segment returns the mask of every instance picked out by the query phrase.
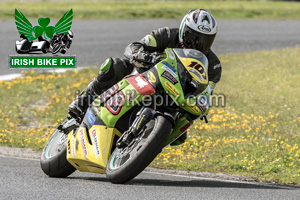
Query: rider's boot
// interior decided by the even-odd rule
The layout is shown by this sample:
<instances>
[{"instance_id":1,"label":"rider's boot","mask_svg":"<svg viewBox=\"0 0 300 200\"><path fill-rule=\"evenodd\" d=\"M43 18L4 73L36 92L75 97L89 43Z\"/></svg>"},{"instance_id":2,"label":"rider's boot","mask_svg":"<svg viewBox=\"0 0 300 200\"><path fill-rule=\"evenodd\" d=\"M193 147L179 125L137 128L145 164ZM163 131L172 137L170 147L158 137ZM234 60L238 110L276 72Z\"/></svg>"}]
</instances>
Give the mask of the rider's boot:
<instances>
[{"instance_id":1,"label":"rider's boot","mask_svg":"<svg viewBox=\"0 0 300 200\"><path fill-rule=\"evenodd\" d=\"M90 105L94 100L97 97L107 89L117 82L114 80L115 72L114 74L113 64L113 60L109 57L100 67L100 71L97 77L93 79L87 87L87 88L82 91L69 106L69 113L71 116L75 118L82 117Z\"/></svg>"},{"instance_id":2,"label":"rider's boot","mask_svg":"<svg viewBox=\"0 0 300 200\"><path fill-rule=\"evenodd\" d=\"M101 94L103 90L99 88L100 82L95 78L94 78L87 87L87 88L82 91L69 106L69 113L72 117L77 118L82 116L88 108L95 98Z\"/></svg>"}]
</instances>

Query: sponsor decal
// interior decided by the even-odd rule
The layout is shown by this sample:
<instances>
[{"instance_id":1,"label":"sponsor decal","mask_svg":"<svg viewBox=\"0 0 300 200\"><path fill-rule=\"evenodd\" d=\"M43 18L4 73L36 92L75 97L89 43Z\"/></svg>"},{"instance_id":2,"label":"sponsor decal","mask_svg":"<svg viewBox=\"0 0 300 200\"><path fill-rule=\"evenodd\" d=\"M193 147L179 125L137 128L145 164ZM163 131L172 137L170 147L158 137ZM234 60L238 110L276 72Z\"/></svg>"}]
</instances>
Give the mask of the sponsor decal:
<instances>
[{"instance_id":1,"label":"sponsor decal","mask_svg":"<svg viewBox=\"0 0 300 200\"><path fill-rule=\"evenodd\" d=\"M177 84L178 82L168 71L164 71L161 76L164 78L165 78L170 81L173 85Z\"/></svg>"},{"instance_id":2,"label":"sponsor decal","mask_svg":"<svg viewBox=\"0 0 300 200\"><path fill-rule=\"evenodd\" d=\"M110 112L114 115L118 115L121 110L121 109L124 104L125 96L123 92L121 91L119 91L119 92L109 99L110 100L106 103L106 107L109 111Z\"/></svg>"},{"instance_id":3,"label":"sponsor decal","mask_svg":"<svg viewBox=\"0 0 300 200\"><path fill-rule=\"evenodd\" d=\"M139 130L140 125L143 120L145 116L146 115L143 115L140 120L136 129L137 130Z\"/></svg>"},{"instance_id":4,"label":"sponsor decal","mask_svg":"<svg viewBox=\"0 0 300 200\"><path fill-rule=\"evenodd\" d=\"M191 69L188 71L194 74L198 77L201 82L203 79L200 74L193 69Z\"/></svg>"},{"instance_id":5,"label":"sponsor decal","mask_svg":"<svg viewBox=\"0 0 300 200\"><path fill-rule=\"evenodd\" d=\"M169 70L173 71L171 72L170 73L174 72L172 73L174 73L173 76L176 77L178 76L175 74L177 71L174 67L167 62L165 61L160 62L163 64L164 64L163 69L168 70L164 68L167 67L169 68Z\"/></svg>"},{"instance_id":6,"label":"sponsor decal","mask_svg":"<svg viewBox=\"0 0 300 200\"><path fill-rule=\"evenodd\" d=\"M173 85L169 82L166 81L164 84L168 91L172 94L176 96L180 96L180 93L179 92L174 85Z\"/></svg>"},{"instance_id":7,"label":"sponsor decal","mask_svg":"<svg viewBox=\"0 0 300 200\"><path fill-rule=\"evenodd\" d=\"M139 88L140 89L141 89L148 85L148 82L141 78L141 76L139 76L135 78L135 82L136 81Z\"/></svg>"},{"instance_id":8,"label":"sponsor decal","mask_svg":"<svg viewBox=\"0 0 300 200\"><path fill-rule=\"evenodd\" d=\"M74 136L72 136L72 155L74 159L76 156L75 151L75 147ZM78 149L78 144L77 147L76 149ZM77 140L77 142L78 142L78 141Z\"/></svg>"},{"instance_id":9,"label":"sponsor decal","mask_svg":"<svg viewBox=\"0 0 300 200\"><path fill-rule=\"evenodd\" d=\"M68 154L71 154L71 150L70 152L71 148L70 141L69 139L67 145Z\"/></svg>"},{"instance_id":10,"label":"sponsor decal","mask_svg":"<svg viewBox=\"0 0 300 200\"><path fill-rule=\"evenodd\" d=\"M200 31L207 32L207 33L211 32L211 31L210 27L209 27L205 25L199 25L198 28Z\"/></svg>"},{"instance_id":11,"label":"sponsor decal","mask_svg":"<svg viewBox=\"0 0 300 200\"><path fill-rule=\"evenodd\" d=\"M154 73L150 71L147 73L147 77L148 79L151 83L155 83L156 82L156 78L154 74L152 74Z\"/></svg>"},{"instance_id":12,"label":"sponsor decal","mask_svg":"<svg viewBox=\"0 0 300 200\"><path fill-rule=\"evenodd\" d=\"M165 65L161 68L164 69L169 73L175 78L177 78L176 72L175 74L170 68Z\"/></svg>"},{"instance_id":13,"label":"sponsor decal","mask_svg":"<svg viewBox=\"0 0 300 200\"><path fill-rule=\"evenodd\" d=\"M79 132L80 139L81 145L83 151L83 155L85 159L87 155L88 154L86 144L84 138L83 131L82 128Z\"/></svg>"},{"instance_id":14,"label":"sponsor decal","mask_svg":"<svg viewBox=\"0 0 300 200\"><path fill-rule=\"evenodd\" d=\"M195 113L199 113L200 112L199 108L195 105L191 105L187 104L188 108Z\"/></svg>"},{"instance_id":15,"label":"sponsor decal","mask_svg":"<svg viewBox=\"0 0 300 200\"><path fill-rule=\"evenodd\" d=\"M217 68L221 67L221 63L218 64L213 67L213 69L217 69Z\"/></svg>"},{"instance_id":16,"label":"sponsor decal","mask_svg":"<svg viewBox=\"0 0 300 200\"><path fill-rule=\"evenodd\" d=\"M96 118L92 110L91 109L90 107L88 110L87 117L88 121L91 126L93 126L96 120Z\"/></svg>"},{"instance_id":17,"label":"sponsor decal","mask_svg":"<svg viewBox=\"0 0 300 200\"><path fill-rule=\"evenodd\" d=\"M174 60L175 57L172 51L168 49L165 51L169 54L169 58L173 60Z\"/></svg>"},{"instance_id":18,"label":"sponsor decal","mask_svg":"<svg viewBox=\"0 0 300 200\"><path fill-rule=\"evenodd\" d=\"M128 81L136 90L138 92L142 95L144 96L148 96L154 93L155 91L155 90L149 82L140 74L136 76L134 76L127 78Z\"/></svg>"},{"instance_id":19,"label":"sponsor decal","mask_svg":"<svg viewBox=\"0 0 300 200\"><path fill-rule=\"evenodd\" d=\"M97 138L97 135L96 128L94 128L91 133L91 137L93 144L94 150L96 157L97 159L100 154L100 150Z\"/></svg>"},{"instance_id":20,"label":"sponsor decal","mask_svg":"<svg viewBox=\"0 0 300 200\"><path fill-rule=\"evenodd\" d=\"M115 85L108 89L103 93L100 95L100 98L101 102L104 102L108 100L114 93L115 95L115 93L119 88L119 86L120 85L116 84Z\"/></svg>"}]
</instances>

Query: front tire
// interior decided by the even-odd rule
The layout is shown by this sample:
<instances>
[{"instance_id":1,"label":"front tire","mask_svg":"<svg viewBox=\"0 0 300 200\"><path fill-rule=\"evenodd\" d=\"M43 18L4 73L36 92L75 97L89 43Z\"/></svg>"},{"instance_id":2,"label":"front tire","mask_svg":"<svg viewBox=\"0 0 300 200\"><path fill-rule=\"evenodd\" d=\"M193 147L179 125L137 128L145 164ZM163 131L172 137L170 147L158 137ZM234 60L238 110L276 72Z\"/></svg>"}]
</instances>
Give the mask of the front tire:
<instances>
[{"instance_id":1,"label":"front tire","mask_svg":"<svg viewBox=\"0 0 300 200\"><path fill-rule=\"evenodd\" d=\"M66 145L68 135L64 134L63 132L56 129L54 133L51 136L45 146L42 152L40 163L42 169L45 174L51 177L65 178L66 177L73 173L76 169L68 162L66 157L67 149L67 143Z\"/></svg>"},{"instance_id":2,"label":"front tire","mask_svg":"<svg viewBox=\"0 0 300 200\"><path fill-rule=\"evenodd\" d=\"M135 143L129 147L119 148L116 147L109 160L106 169L106 175L109 181L116 184L119 184L127 182L132 179L144 170L155 158L161 151L163 147L164 147L172 129L172 125L169 120L162 116L157 116L156 120L152 120L146 124L143 132Z\"/></svg>"},{"instance_id":3,"label":"front tire","mask_svg":"<svg viewBox=\"0 0 300 200\"><path fill-rule=\"evenodd\" d=\"M56 54L57 53L62 49L62 45L59 43L55 43L52 48L52 54Z\"/></svg>"}]
</instances>

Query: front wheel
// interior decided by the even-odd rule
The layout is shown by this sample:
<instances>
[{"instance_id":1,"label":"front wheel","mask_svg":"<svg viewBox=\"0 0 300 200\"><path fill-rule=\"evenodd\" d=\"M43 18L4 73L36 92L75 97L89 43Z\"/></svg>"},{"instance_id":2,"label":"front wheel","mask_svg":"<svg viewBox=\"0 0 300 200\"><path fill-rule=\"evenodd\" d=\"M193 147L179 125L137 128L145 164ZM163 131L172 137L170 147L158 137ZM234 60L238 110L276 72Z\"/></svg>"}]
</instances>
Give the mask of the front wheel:
<instances>
[{"instance_id":1,"label":"front wheel","mask_svg":"<svg viewBox=\"0 0 300 200\"><path fill-rule=\"evenodd\" d=\"M67 141L68 135L57 129L56 129L54 133L51 135L42 152L40 163L42 169L45 174L51 177L56 177L63 178L68 176L73 173L76 169L68 162L66 157L67 149ZM67 120L64 121L63 124L67 122Z\"/></svg>"},{"instance_id":2,"label":"front wheel","mask_svg":"<svg viewBox=\"0 0 300 200\"><path fill-rule=\"evenodd\" d=\"M158 116L146 124L144 130L137 139L136 138L134 143L122 148L116 148L112 154L108 162L106 169L106 176L110 182L119 184L124 183L132 179L144 170L155 158L161 151L165 144L170 134L172 129L172 125L169 120L162 116Z\"/></svg>"},{"instance_id":3,"label":"front wheel","mask_svg":"<svg viewBox=\"0 0 300 200\"><path fill-rule=\"evenodd\" d=\"M56 54L57 53L62 49L62 45L59 43L55 43L52 48L52 54Z\"/></svg>"}]
</instances>

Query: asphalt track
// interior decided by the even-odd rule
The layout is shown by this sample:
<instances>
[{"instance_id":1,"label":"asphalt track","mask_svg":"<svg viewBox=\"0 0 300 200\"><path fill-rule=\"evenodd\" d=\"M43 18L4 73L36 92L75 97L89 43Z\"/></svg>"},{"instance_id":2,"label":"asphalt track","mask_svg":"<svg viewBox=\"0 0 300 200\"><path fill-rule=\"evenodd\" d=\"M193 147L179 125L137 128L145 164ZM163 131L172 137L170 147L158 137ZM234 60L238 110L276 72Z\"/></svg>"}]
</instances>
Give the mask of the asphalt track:
<instances>
[{"instance_id":1,"label":"asphalt track","mask_svg":"<svg viewBox=\"0 0 300 200\"><path fill-rule=\"evenodd\" d=\"M191 176L179 175L168 173L151 172L145 171L128 183L123 185L115 185L108 182L104 175L77 172L65 179L57 178L50 178L44 175L40 168L39 160L35 159L13 158L0 156L0 199L15 199L19 200L40 199L99 199L104 200L113 199L136 200L161 199L165 200L172 199L181 199L198 200L202 199L223 200L237 199L248 200L280 200L284 199L295 200L299 200L300 190L291 186L281 186L269 184L230 181Z\"/></svg>"},{"instance_id":2,"label":"asphalt track","mask_svg":"<svg viewBox=\"0 0 300 200\"><path fill-rule=\"evenodd\" d=\"M144 172L131 181L124 185L113 185L106 180L104 175L77 172L65 179L48 178L41 170L37 159L30 159L0 156L0 199L101 199L219 199L247 199L251 200L268 199L299 199L300 193L298 188L286 186L282 186L252 182L244 182L194 176L190 175L177 175L173 173L157 172ZM74 21L72 28L75 34L74 42L67 55L77 55L77 66L80 67L100 64L108 57L122 57L126 45L141 38L152 30L162 26L178 27L180 21L174 20L139 20L125 21ZM225 54L292 47L300 44L299 34L300 30L299 21L249 21L237 20L231 21L219 20L219 31L213 49L217 54ZM10 74L19 73L19 70L8 69L8 55L15 55L14 43L18 36L14 21L0 21L0 74Z\"/></svg>"},{"instance_id":3,"label":"asphalt track","mask_svg":"<svg viewBox=\"0 0 300 200\"><path fill-rule=\"evenodd\" d=\"M76 55L77 59L76 66L81 67L95 65L100 65L107 57L123 57L124 48L130 43L140 39L153 30L162 27L179 27L180 20L98 20L94 21L73 21L72 29L75 35L73 44L67 52L68 55ZM218 20L219 31L214 44L213 49L218 55L252 51L273 49L289 47L294 47L300 44L300 21L287 20L277 21L256 21L234 20ZM15 42L19 37L14 21L0 21L0 75L9 74L20 73L21 70L9 69L8 58L9 55L16 55L15 48ZM31 20L33 26L37 25L37 21Z\"/></svg>"}]
</instances>

